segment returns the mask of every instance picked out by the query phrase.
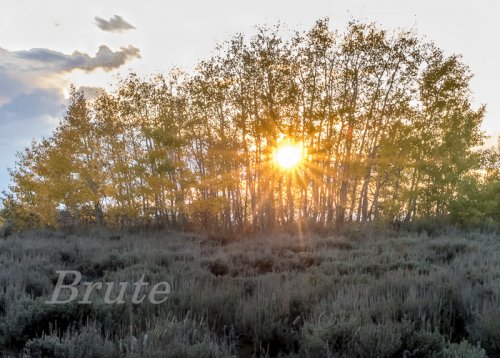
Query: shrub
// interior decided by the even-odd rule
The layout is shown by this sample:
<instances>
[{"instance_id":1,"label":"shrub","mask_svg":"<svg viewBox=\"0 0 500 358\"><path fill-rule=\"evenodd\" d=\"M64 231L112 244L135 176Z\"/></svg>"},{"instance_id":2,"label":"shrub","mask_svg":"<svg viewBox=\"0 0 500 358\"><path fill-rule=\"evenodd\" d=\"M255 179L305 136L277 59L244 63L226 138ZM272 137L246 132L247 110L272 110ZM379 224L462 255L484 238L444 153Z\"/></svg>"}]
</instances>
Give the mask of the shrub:
<instances>
[{"instance_id":1,"label":"shrub","mask_svg":"<svg viewBox=\"0 0 500 358\"><path fill-rule=\"evenodd\" d=\"M449 237L429 238L415 235L395 238L374 237L371 241L352 242L327 236L301 239L280 236L259 240L244 240L226 245L190 240L181 235L142 237L139 245L136 237L125 233L119 243L107 239L109 234L97 237L73 236L65 238L47 232L42 236L28 235L7 241L0 240L0 350L19 355L24 347L29 356L114 357L255 356L297 356L317 357L358 356L401 357L405 351L416 352L416 357L473 356L482 352L475 344L479 342L486 353L494 357L499 354L500 327L496 317L500 317L498 305L500 271L497 258L500 247L496 236L474 233L463 239ZM169 281L173 288L168 300L163 305L105 305L102 301L103 292L96 292L91 305L44 305L58 277L54 271L59 268L82 269L86 279L135 282L144 274L147 282ZM339 241L352 244L349 249L331 243ZM125 300L130 302L131 290L127 290ZM67 284L74 278L69 275Z\"/></svg>"},{"instance_id":2,"label":"shrub","mask_svg":"<svg viewBox=\"0 0 500 358\"><path fill-rule=\"evenodd\" d=\"M56 328L58 332L63 332L73 327L77 327L90 320L95 320L99 322L103 330L114 334L121 331L123 327L127 327L130 324L127 305L108 305L99 300L92 303L92 305L82 305L75 302L62 305L48 305L44 303L45 298L35 299L24 298L17 302L0 323L0 347L21 349L27 341L52 333Z\"/></svg>"},{"instance_id":3,"label":"shrub","mask_svg":"<svg viewBox=\"0 0 500 358\"><path fill-rule=\"evenodd\" d=\"M135 351L142 350L146 357L215 357L233 357L234 347L229 344L223 339L219 339L212 334L205 320L195 320L189 314L181 320L173 318L167 318L158 322L139 339Z\"/></svg>"},{"instance_id":4,"label":"shrub","mask_svg":"<svg viewBox=\"0 0 500 358\"><path fill-rule=\"evenodd\" d=\"M268 273L273 271L274 263L274 258L271 256L264 256L266 257L261 257L256 259L254 262L254 266L259 274L263 274Z\"/></svg>"},{"instance_id":5,"label":"shrub","mask_svg":"<svg viewBox=\"0 0 500 358\"><path fill-rule=\"evenodd\" d=\"M473 341L480 342L481 344L486 350L488 354L493 356L500 355L500 308L494 306L484 310L483 312L477 314L475 320L469 327L470 334Z\"/></svg>"},{"instance_id":6,"label":"shrub","mask_svg":"<svg viewBox=\"0 0 500 358\"><path fill-rule=\"evenodd\" d=\"M225 262L220 259L216 260L208 263L208 269L213 275L218 276L223 276L227 274L228 274L229 270L228 266Z\"/></svg>"},{"instance_id":7,"label":"shrub","mask_svg":"<svg viewBox=\"0 0 500 358\"><path fill-rule=\"evenodd\" d=\"M51 283L49 278L33 272L28 273L25 278L25 292L26 294L35 298L40 297L47 294L51 291L52 287Z\"/></svg>"},{"instance_id":8,"label":"shrub","mask_svg":"<svg viewBox=\"0 0 500 358\"><path fill-rule=\"evenodd\" d=\"M427 259L432 262L442 262L449 263L458 256L468 252L473 251L474 248L470 245L462 241L457 242L449 241L443 241L445 242L432 243L429 247L434 254Z\"/></svg>"},{"instance_id":9,"label":"shrub","mask_svg":"<svg viewBox=\"0 0 500 358\"><path fill-rule=\"evenodd\" d=\"M24 348L24 354L30 357L45 357L64 358L66 357L79 358L93 357L98 358L110 358L122 356L116 345L110 340L103 338L100 330L95 323L84 326L79 332L68 331L62 338L55 335L45 335L39 338L30 339L26 344Z\"/></svg>"},{"instance_id":10,"label":"shrub","mask_svg":"<svg viewBox=\"0 0 500 358\"><path fill-rule=\"evenodd\" d=\"M61 305L46 305L42 299L33 299L23 298L15 303L14 307L9 310L6 315L0 323L0 347L9 348L22 348L29 339L39 337L50 332L55 327L63 331L71 325L85 320L89 315L90 306L84 305L71 304Z\"/></svg>"},{"instance_id":11,"label":"shrub","mask_svg":"<svg viewBox=\"0 0 500 358\"><path fill-rule=\"evenodd\" d=\"M50 336L43 336L42 338L38 338L30 339L26 344L23 351L24 354L34 358L42 358L46 357L63 358L68 355L68 347L57 337L48 335Z\"/></svg>"},{"instance_id":12,"label":"shrub","mask_svg":"<svg viewBox=\"0 0 500 358\"><path fill-rule=\"evenodd\" d=\"M370 323L362 325L356 330L350 341L348 350L349 350L351 356L389 357L395 356L399 352L402 350L403 346L402 338L408 328L401 324L389 322L384 324L377 324Z\"/></svg>"},{"instance_id":13,"label":"shrub","mask_svg":"<svg viewBox=\"0 0 500 358\"><path fill-rule=\"evenodd\" d=\"M445 346L445 340L443 336L438 332L431 332L420 330L416 331L412 331L410 335L405 339L405 349L413 352L417 351L421 356L436 355L442 351Z\"/></svg>"},{"instance_id":14,"label":"shrub","mask_svg":"<svg viewBox=\"0 0 500 358\"><path fill-rule=\"evenodd\" d=\"M479 346L474 346L467 341L463 341L459 344L455 343L450 344L449 347L445 348L443 352L443 357L446 358L487 358L486 351Z\"/></svg>"}]
</instances>

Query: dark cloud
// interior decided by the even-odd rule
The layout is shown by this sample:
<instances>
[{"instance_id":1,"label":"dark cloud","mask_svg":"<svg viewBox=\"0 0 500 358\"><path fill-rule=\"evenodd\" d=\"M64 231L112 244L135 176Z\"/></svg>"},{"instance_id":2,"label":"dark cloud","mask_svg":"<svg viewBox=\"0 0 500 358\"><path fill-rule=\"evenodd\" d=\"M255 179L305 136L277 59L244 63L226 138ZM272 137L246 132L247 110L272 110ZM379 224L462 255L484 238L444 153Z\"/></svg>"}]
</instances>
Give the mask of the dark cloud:
<instances>
[{"instance_id":1,"label":"dark cloud","mask_svg":"<svg viewBox=\"0 0 500 358\"><path fill-rule=\"evenodd\" d=\"M117 51L113 51L108 47L103 44L93 58L87 54L76 51L70 55L47 49L41 48L37 48L21 51L9 51L0 48L0 67L28 71L66 72L76 69L81 69L87 71L91 71L100 68L109 71L119 67L134 58L140 58L140 50L132 46L124 47Z\"/></svg>"},{"instance_id":2,"label":"dark cloud","mask_svg":"<svg viewBox=\"0 0 500 358\"><path fill-rule=\"evenodd\" d=\"M135 27L126 21L120 16L115 15L109 19L109 21L104 19L97 16L95 18L96 23L99 28L104 31L111 32L121 32L135 29Z\"/></svg>"}]
</instances>

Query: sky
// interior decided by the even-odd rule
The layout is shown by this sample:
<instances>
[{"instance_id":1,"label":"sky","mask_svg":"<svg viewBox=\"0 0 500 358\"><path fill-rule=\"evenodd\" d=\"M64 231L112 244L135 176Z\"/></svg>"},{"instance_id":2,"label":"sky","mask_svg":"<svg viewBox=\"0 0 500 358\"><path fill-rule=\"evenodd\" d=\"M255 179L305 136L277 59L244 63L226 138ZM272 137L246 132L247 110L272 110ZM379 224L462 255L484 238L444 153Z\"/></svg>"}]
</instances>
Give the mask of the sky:
<instances>
[{"instance_id":1,"label":"sky","mask_svg":"<svg viewBox=\"0 0 500 358\"><path fill-rule=\"evenodd\" d=\"M317 0L301 1L267 0L239 1L235 0L131 1L126 0L86 1L61 0L33 1L17 0L2 3L0 19L0 191L8 188L8 168L14 167L16 153L29 145L32 140L49 136L61 117L71 84L84 88L89 95L99 88L108 88L115 80L117 75L125 75L131 71L146 75L158 72L167 72L174 67L180 67L189 72L195 67L196 63L212 54L216 45L238 33L252 35L258 25L273 24L279 21L291 30L299 29L308 30L318 18L329 17L331 28L341 30L353 19L379 23L383 28L414 28L421 37L434 42L448 54L461 54L474 75L471 84L476 104L486 104L488 110L482 127L493 144L500 133L500 103L497 86L500 81L500 55L498 17L500 13L500 0L459 1L455 0L416 0L412 1L392 0Z\"/></svg>"}]
</instances>

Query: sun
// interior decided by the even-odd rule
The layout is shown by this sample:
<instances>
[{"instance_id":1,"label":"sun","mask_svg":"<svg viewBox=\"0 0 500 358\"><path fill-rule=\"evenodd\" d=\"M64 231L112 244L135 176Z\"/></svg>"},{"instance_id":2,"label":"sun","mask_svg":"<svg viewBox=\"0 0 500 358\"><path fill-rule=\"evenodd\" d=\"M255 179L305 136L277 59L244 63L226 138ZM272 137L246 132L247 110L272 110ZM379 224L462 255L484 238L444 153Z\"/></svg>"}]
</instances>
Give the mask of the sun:
<instances>
[{"instance_id":1,"label":"sun","mask_svg":"<svg viewBox=\"0 0 500 358\"><path fill-rule=\"evenodd\" d=\"M299 144L286 143L278 147L275 152L274 155L275 162L282 168L288 170L292 169L298 165L303 159L303 155L302 146Z\"/></svg>"}]
</instances>

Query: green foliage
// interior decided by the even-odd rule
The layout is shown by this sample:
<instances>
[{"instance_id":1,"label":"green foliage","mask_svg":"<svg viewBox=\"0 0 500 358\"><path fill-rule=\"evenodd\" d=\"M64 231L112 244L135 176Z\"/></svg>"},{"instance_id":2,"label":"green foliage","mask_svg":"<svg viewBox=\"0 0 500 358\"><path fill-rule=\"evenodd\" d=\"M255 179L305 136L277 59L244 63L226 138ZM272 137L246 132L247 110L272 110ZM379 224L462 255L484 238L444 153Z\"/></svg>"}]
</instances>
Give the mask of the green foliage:
<instances>
[{"instance_id":1,"label":"green foliage","mask_svg":"<svg viewBox=\"0 0 500 358\"><path fill-rule=\"evenodd\" d=\"M453 219L465 227L478 227L487 229L498 228L500 224L500 147L496 149L485 150L482 155L483 161L481 169L484 174L481 178L473 177L465 178L460 185L457 198L452 203L450 210Z\"/></svg>"},{"instance_id":2,"label":"green foliage","mask_svg":"<svg viewBox=\"0 0 500 358\"><path fill-rule=\"evenodd\" d=\"M22 204L16 201L12 195L4 192L2 195L2 207L0 214L2 225L0 225L2 236L9 236L14 232L42 225L35 215L31 215L24 210Z\"/></svg>"}]
</instances>

